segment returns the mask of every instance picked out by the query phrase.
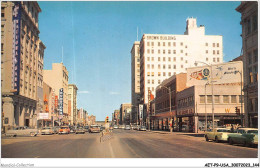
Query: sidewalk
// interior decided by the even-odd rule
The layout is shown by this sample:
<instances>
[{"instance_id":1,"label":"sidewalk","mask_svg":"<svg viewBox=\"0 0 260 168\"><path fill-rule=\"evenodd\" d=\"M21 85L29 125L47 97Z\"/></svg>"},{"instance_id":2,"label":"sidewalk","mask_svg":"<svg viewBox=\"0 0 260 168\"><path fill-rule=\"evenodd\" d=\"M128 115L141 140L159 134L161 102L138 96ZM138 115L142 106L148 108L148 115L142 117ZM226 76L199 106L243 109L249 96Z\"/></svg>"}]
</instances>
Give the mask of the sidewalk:
<instances>
[{"instance_id":1,"label":"sidewalk","mask_svg":"<svg viewBox=\"0 0 260 168\"><path fill-rule=\"evenodd\" d=\"M200 131L197 133L183 132L172 132L160 130L147 130L148 132L162 134L169 134L180 135L184 135L196 137L204 137L204 131Z\"/></svg>"}]
</instances>

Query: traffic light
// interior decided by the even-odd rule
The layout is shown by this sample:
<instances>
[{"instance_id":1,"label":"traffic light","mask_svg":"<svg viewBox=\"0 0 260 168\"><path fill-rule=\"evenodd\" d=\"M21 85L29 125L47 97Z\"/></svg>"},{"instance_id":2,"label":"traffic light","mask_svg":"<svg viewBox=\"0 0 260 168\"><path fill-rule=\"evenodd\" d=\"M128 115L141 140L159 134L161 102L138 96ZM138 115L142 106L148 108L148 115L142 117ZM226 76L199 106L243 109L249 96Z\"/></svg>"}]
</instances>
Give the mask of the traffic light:
<instances>
[{"instance_id":1,"label":"traffic light","mask_svg":"<svg viewBox=\"0 0 260 168\"><path fill-rule=\"evenodd\" d=\"M108 123L109 121L109 117L107 116L105 120L105 123Z\"/></svg>"},{"instance_id":2,"label":"traffic light","mask_svg":"<svg viewBox=\"0 0 260 168\"><path fill-rule=\"evenodd\" d=\"M235 107L235 111L237 115L240 115L240 109L237 107Z\"/></svg>"}]
</instances>

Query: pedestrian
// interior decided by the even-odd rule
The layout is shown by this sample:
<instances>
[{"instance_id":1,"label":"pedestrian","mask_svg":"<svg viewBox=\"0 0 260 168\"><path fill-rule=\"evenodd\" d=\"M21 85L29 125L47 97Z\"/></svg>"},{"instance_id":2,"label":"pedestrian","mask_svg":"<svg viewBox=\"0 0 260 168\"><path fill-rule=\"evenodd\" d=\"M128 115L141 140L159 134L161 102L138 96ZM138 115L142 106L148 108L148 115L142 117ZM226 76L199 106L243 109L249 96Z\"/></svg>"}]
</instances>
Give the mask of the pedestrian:
<instances>
[{"instance_id":1,"label":"pedestrian","mask_svg":"<svg viewBox=\"0 0 260 168\"><path fill-rule=\"evenodd\" d=\"M234 131L234 128L232 123L231 128L231 133L235 132Z\"/></svg>"}]
</instances>

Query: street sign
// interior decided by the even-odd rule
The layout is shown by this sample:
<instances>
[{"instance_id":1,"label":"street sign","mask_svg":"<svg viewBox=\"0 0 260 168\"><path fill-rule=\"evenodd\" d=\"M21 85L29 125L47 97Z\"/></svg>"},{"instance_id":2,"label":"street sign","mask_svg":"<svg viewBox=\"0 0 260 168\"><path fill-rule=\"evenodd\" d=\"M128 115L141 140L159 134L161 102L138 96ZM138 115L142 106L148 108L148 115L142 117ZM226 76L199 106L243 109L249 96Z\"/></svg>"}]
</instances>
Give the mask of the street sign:
<instances>
[{"instance_id":1,"label":"street sign","mask_svg":"<svg viewBox=\"0 0 260 168\"><path fill-rule=\"evenodd\" d=\"M62 87L59 91L59 109L60 113L58 114L63 115L63 89Z\"/></svg>"},{"instance_id":2,"label":"street sign","mask_svg":"<svg viewBox=\"0 0 260 168\"><path fill-rule=\"evenodd\" d=\"M143 104L139 104L139 114L140 118L143 118Z\"/></svg>"}]
</instances>

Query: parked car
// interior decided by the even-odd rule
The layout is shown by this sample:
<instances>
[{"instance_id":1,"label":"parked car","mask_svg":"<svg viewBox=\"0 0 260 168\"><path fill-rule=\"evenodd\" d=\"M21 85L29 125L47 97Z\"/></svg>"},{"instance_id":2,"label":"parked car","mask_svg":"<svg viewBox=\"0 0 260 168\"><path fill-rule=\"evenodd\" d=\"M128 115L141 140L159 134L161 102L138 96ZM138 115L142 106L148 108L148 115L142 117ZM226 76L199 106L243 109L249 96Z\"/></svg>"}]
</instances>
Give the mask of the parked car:
<instances>
[{"instance_id":1,"label":"parked car","mask_svg":"<svg viewBox=\"0 0 260 168\"><path fill-rule=\"evenodd\" d=\"M113 126L114 129L118 129L118 126L116 125Z\"/></svg>"},{"instance_id":2,"label":"parked car","mask_svg":"<svg viewBox=\"0 0 260 168\"><path fill-rule=\"evenodd\" d=\"M139 130L140 131L146 131L146 126L141 126Z\"/></svg>"},{"instance_id":3,"label":"parked car","mask_svg":"<svg viewBox=\"0 0 260 168\"><path fill-rule=\"evenodd\" d=\"M21 136L37 136L39 132L38 129L28 128L30 127L24 126L18 126L20 127L16 127L12 130L6 130L8 131L4 134L7 136L14 136L12 137Z\"/></svg>"},{"instance_id":4,"label":"parked car","mask_svg":"<svg viewBox=\"0 0 260 168\"><path fill-rule=\"evenodd\" d=\"M217 142L217 143L221 141L227 141L228 139L228 135L230 134L231 130L226 128L215 128L211 131L207 131L204 136L206 140L207 141L212 140Z\"/></svg>"},{"instance_id":5,"label":"parked car","mask_svg":"<svg viewBox=\"0 0 260 168\"><path fill-rule=\"evenodd\" d=\"M100 130L100 126L96 125L91 125L89 129L89 133L98 133L102 130Z\"/></svg>"},{"instance_id":6,"label":"parked car","mask_svg":"<svg viewBox=\"0 0 260 168\"><path fill-rule=\"evenodd\" d=\"M125 128L125 130L130 130L130 128L131 130L130 125L126 125Z\"/></svg>"},{"instance_id":7,"label":"parked car","mask_svg":"<svg viewBox=\"0 0 260 168\"><path fill-rule=\"evenodd\" d=\"M85 132L85 129L82 127L78 127L75 132L77 134L81 133L82 134L86 133Z\"/></svg>"},{"instance_id":8,"label":"parked car","mask_svg":"<svg viewBox=\"0 0 260 168\"><path fill-rule=\"evenodd\" d=\"M245 146L254 145L258 145L258 129L254 128L240 128L236 130L235 133L231 134L228 136L228 140L229 144L243 144Z\"/></svg>"},{"instance_id":9,"label":"parked car","mask_svg":"<svg viewBox=\"0 0 260 168\"><path fill-rule=\"evenodd\" d=\"M70 130L68 126L61 126L59 130L59 134L69 134L70 132Z\"/></svg>"},{"instance_id":10,"label":"parked car","mask_svg":"<svg viewBox=\"0 0 260 168\"><path fill-rule=\"evenodd\" d=\"M50 135L54 134L53 128L51 127L43 127L41 130L41 134L44 135Z\"/></svg>"},{"instance_id":11,"label":"parked car","mask_svg":"<svg viewBox=\"0 0 260 168\"><path fill-rule=\"evenodd\" d=\"M76 132L76 128L78 127L74 126L71 126L70 128L69 126L70 132L68 133L75 133Z\"/></svg>"}]
</instances>

